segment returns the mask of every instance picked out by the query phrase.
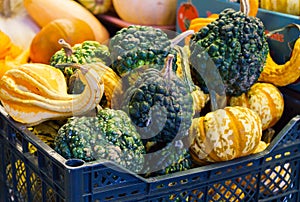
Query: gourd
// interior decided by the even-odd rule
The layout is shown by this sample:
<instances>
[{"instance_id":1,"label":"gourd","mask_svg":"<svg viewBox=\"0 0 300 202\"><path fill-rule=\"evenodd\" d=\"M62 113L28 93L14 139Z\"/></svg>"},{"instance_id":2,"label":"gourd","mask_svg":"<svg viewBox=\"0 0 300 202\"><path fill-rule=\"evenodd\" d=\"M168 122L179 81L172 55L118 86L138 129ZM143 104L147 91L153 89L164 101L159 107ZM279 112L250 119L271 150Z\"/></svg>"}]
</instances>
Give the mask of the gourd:
<instances>
[{"instance_id":1,"label":"gourd","mask_svg":"<svg viewBox=\"0 0 300 202\"><path fill-rule=\"evenodd\" d=\"M33 39L30 48L30 59L32 62L39 63L49 64L51 58L54 53L61 49L61 45L57 42L62 38L66 41L71 45L76 45L74 44L80 43L86 40L95 40L95 37L93 31L87 23L83 21L78 19L74 19L60 18L61 19L56 19L50 22L41 29L36 35Z\"/></svg>"},{"instance_id":2,"label":"gourd","mask_svg":"<svg viewBox=\"0 0 300 202\"><path fill-rule=\"evenodd\" d=\"M0 30L0 60L2 60L9 56L13 58L17 57L22 51L22 48L18 46L14 43L12 41L10 37L5 33Z\"/></svg>"},{"instance_id":3,"label":"gourd","mask_svg":"<svg viewBox=\"0 0 300 202\"><path fill-rule=\"evenodd\" d=\"M20 59L17 57L23 53L23 49L12 42L12 41L8 35L0 30L0 79L2 76L7 70L12 68L11 66L12 62L13 64L15 59L16 60L16 64Z\"/></svg>"},{"instance_id":4,"label":"gourd","mask_svg":"<svg viewBox=\"0 0 300 202\"><path fill-rule=\"evenodd\" d=\"M162 29L149 26L131 25L131 26L123 28L117 32L111 39L109 43L109 49L112 63L111 66L118 75L123 76L132 70L144 65L149 64L158 64L162 66L164 65L166 55L170 53L175 55L176 53L171 46L171 41L166 33Z\"/></svg>"},{"instance_id":5,"label":"gourd","mask_svg":"<svg viewBox=\"0 0 300 202\"><path fill-rule=\"evenodd\" d=\"M207 87L202 77L198 73L213 65L218 69L226 90L226 94L230 96L232 95L236 96L248 91L253 84L257 81L263 69L269 49L265 32L265 28L263 22L258 18L250 16L250 17L241 11L236 11L230 8L227 8L222 11L217 19L201 29L192 36L190 42L190 48L191 52L190 59L192 66L192 72L194 76L195 83L199 85L206 94L208 91Z\"/></svg>"},{"instance_id":6,"label":"gourd","mask_svg":"<svg viewBox=\"0 0 300 202\"><path fill-rule=\"evenodd\" d=\"M298 16L300 15L300 4L299 0L282 0L278 1L266 0L260 0L260 5L259 3L260 8L262 8L268 10L273 11L290 14Z\"/></svg>"},{"instance_id":7,"label":"gourd","mask_svg":"<svg viewBox=\"0 0 300 202\"><path fill-rule=\"evenodd\" d=\"M110 160L134 172L140 172L143 167L145 150L144 146L142 143L141 138L135 127L130 120L130 119L124 111L106 108L98 111L94 116L71 117L58 131L58 134L54 141L54 149L65 158L68 159L74 158L81 159L88 162L101 159Z\"/></svg>"},{"instance_id":8,"label":"gourd","mask_svg":"<svg viewBox=\"0 0 300 202\"><path fill-rule=\"evenodd\" d=\"M262 123L262 129L265 130L275 125L280 119L283 113L284 107L284 100L282 95L278 88L272 84L268 83L255 83L248 92L236 97L231 97L229 100L229 106L242 106L247 107L251 109L257 113L261 119Z\"/></svg>"},{"instance_id":9,"label":"gourd","mask_svg":"<svg viewBox=\"0 0 300 202\"><path fill-rule=\"evenodd\" d=\"M45 26L52 21L56 19L64 18L71 19L78 19L86 22L90 26L94 33L95 38L98 42L103 43L109 39L109 33L105 26L89 11L76 1L70 0L42 0L44 1L36 0L23 0L25 8L32 19L41 27Z\"/></svg>"},{"instance_id":10,"label":"gourd","mask_svg":"<svg viewBox=\"0 0 300 202\"><path fill-rule=\"evenodd\" d=\"M208 102L210 99L209 94L204 93L197 85L195 85L192 79L191 74L189 60L189 50L188 46L180 47L181 46L176 46L174 47L177 53L177 57L176 64L177 66L176 75L184 81L193 98L193 103L194 117L199 116L202 110Z\"/></svg>"},{"instance_id":11,"label":"gourd","mask_svg":"<svg viewBox=\"0 0 300 202\"><path fill-rule=\"evenodd\" d=\"M77 1L91 12L95 15L103 14L106 13L113 8L112 1L113 0L77 0Z\"/></svg>"},{"instance_id":12,"label":"gourd","mask_svg":"<svg viewBox=\"0 0 300 202\"><path fill-rule=\"evenodd\" d=\"M257 14L259 6L259 0L240 0L241 8L242 12L243 10L245 14L246 13L247 16L251 16L255 17Z\"/></svg>"},{"instance_id":13,"label":"gourd","mask_svg":"<svg viewBox=\"0 0 300 202\"><path fill-rule=\"evenodd\" d=\"M136 125L136 126L140 128L145 145L151 142L152 146L169 143L176 137L175 139L186 136L186 133L191 123L191 118L193 114L193 100L191 95L184 82L176 76L176 75L172 70L172 64L174 55L169 54L166 59L166 63L163 69L158 69L153 66L147 68L139 75L135 81L119 98L113 106L119 107L128 113L129 116Z\"/></svg>"},{"instance_id":14,"label":"gourd","mask_svg":"<svg viewBox=\"0 0 300 202\"><path fill-rule=\"evenodd\" d=\"M168 0L164 1L158 0L145 0L142 2L138 0L112 0L113 6L116 12L121 19L130 23L144 25L174 25L176 18L176 0Z\"/></svg>"},{"instance_id":15,"label":"gourd","mask_svg":"<svg viewBox=\"0 0 300 202\"><path fill-rule=\"evenodd\" d=\"M191 143L190 150L191 155L195 163L202 165L204 164L217 162L226 161L248 155L253 153L258 145L262 135L262 127L261 120L257 113L250 109L245 107L235 106L236 107L227 106L227 107L210 112L200 117L192 119L192 126L190 127L189 134Z\"/></svg>"},{"instance_id":16,"label":"gourd","mask_svg":"<svg viewBox=\"0 0 300 202\"><path fill-rule=\"evenodd\" d=\"M122 77L132 70L144 65L153 64L157 64L163 67L165 62L166 56L170 54L176 55L176 50L174 50L174 46L176 45L187 36L193 34L193 31L191 30L186 31L171 39L163 29L150 26L140 25L130 25L130 26L123 28L117 32L111 39L109 43L109 49L112 63L111 66L118 75ZM173 69L176 71L176 57L174 59Z\"/></svg>"},{"instance_id":17,"label":"gourd","mask_svg":"<svg viewBox=\"0 0 300 202\"><path fill-rule=\"evenodd\" d=\"M289 60L283 64L278 64L273 60L272 56L268 53L265 65L263 70L258 80L258 81L263 82L271 83L277 86L285 86L291 84L296 81L300 76L300 59L299 55L300 49L300 38L297 38L294 46L292 50L291 55Z\"/></svg>"},{"instance_id":18,"label":"gourd","mask_svg":"<svg viewBox=\"0 0 300 202\"><path fill-rule=\"evenodd\" d=\"M179 78L172 69L172 64L174 55L169 54L166 59L166 63L163 69L159 68L152 64L137 75L133 71L128 73L137 76L132 84L121 93L114 95L112 102L112 108L124 110L132 120L141 136L146 149L147 154L145 162L148 162L144 169L146 173L150 173L154 171L158 171L180 161L185 153L184 146L187 133L190 126L193 113L193 99L189 90L186 85L186 83ZM154 163L149 163L157 160L159 157L161 161ZM162 159L160 154L164 154Z\"/></svg>"},{"instance_id":19,"label":"gourd","mask_svg":"<svg viewBox=\"0 0 300 202\"><path fill-rule=\"evenodd\" d=\"M27 125L36 125L44 121L54 119L58 119L85 114L95 109L102 97L104 89L102 79L93 68L89 68L82 66L78 67L80 70L79 74L81 80L85 85L84 91L80 94L67 94L67 88L64 76L61 71L56 68L49 65L34 63L28 63L7 71L2 77L0 81L1 88L0 93L0 99L3 106L6 111L14 120Z\"/></svg>"},{"instance_id":20,"label":"gourd","mask_svg":"<svg viewBox=\"0 0 300 202\"><path fill-rule=\"evenodd\" d=\"M116 72L111 69L108 65L110 65L110 53L107 46L96 41L85 41L81 43L76 44L72 46L62 39L58 41L63 48L58 51L51 57L50 61L50 65L55 66L59 66L59 64L73 63L80 64L90 64L87 66L92 66L96 65L101 68L97 68L98 74L103 76L102 77L104 85L104 93L107 107L110 107L112 98L113 92L120 79ZM61 69L65 76L67 81L69 93L81 93L81 89L77 90L70 86L74 86L72 82L74 83L74 79L72 79L72 75L76 76L75 74L76 68L69 67L65 67Z\"/></svg>"},{"instance_id":21,"label":"gourd","mask_svg":"<svg viewBox=\"0 0 300 202\"><path fill-rule=\"evenodd\" d=\"M35 35L40 29L38 25L33 21L25 9L22 0L2 0L0 3L0 30L9 36L9 37L14 44L24 50L29 48L31 41Z\"/></svg>"}]
</instances>

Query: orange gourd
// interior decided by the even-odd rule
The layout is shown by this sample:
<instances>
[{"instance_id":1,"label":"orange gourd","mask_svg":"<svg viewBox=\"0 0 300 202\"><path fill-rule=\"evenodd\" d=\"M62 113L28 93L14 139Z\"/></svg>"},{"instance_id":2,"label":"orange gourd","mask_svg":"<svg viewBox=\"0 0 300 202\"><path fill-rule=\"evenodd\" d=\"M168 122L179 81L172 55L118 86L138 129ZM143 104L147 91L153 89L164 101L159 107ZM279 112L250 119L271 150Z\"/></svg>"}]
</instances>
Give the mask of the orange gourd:
<instances>
[{"instance_id":1,"label":"orange gourd","mask_svg":"<svg viewBox=\"0 0 300 202\"><path fill-rule=\"evenodd\" d=\"M6 71L10 69L19 64L25 63L28 62L29 57L28 50L23 51L23 49L14 43L12 41L10 37L5 33L1 31L0 32L0 79Z\"/></svg>"},{"instance_id":2,"label":"orange gourd","mask_svg":"<svg viewBox=\"0 0 300 202\"><path fill-rule=\"evenodd\" d=\"M95 37L93 31L88 24L81 20L77 19L67 19L63 18L61 19L57 19L52 21L47 25L40 30L33 39L30 48L30 58L32 62L48 64L53 54L62 48L60 44L58 43L59 39L63 39L67 42L72 46L76 44L80 43L86 40L95 40Z\"/></svg>"},{"instance_id":3,"label":"orange gourd","mask_svg":"<svg viewBox=\"0 0 300 202\"><path fill-rule=\"evenodd\" d=\"M85 21L92 29L95 36L96 41L101 43L107 41L109 38L109 33L105 26L88 10L76 1L72 0L23 0L24 6L27 12L34 21L42 28L52 21L58 19L66 18L70 20L77 19Z\"/></svg>"},{"instance_id":4,"label":"orange gourd","mask_svg":"<svg viewBox=\"0 0 300 202\"><path fill-rule=\"evenodd\" d=\"M262 129L264 130L273 126L278 122L281 117L283 113L284 107L284 102L283 97L281 93L275 85L268 83L255 83L248 92L241 95L237 97L231 97L228 103L232 106L242 106L247 107L255 111L260 117L262 121Z\"/></svg>"},{"instance_id":5,"label":"orange gourd","mask_svg":"<svg viewBox=\"0 0 300 202\"><path fill-rule=\"evenodd\" d=\"M223 109L218 109L198 118L194 118L189 132L191 140L191 144L190 149L193 160L200 165L204 164L231 160L240 157L248 155L253 153L261 140L262 130L261 120L257 113L250 109L249 108L237 106L233 107L228 106Z\"/></svg>"}]
</instances>

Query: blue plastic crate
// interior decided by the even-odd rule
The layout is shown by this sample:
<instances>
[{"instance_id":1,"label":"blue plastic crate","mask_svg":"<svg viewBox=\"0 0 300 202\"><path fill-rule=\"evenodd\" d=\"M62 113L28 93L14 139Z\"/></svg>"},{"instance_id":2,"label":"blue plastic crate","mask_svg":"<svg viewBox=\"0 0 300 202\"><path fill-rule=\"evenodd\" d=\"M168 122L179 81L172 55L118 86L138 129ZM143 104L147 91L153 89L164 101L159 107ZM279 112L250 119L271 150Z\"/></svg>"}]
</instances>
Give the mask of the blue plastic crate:
<instances>
[{"instance_id":1,"label":"blue plastic crate","mask_svg":"<svg viewBox=\"0 0 300 202\"><path fill-rule=\"evenodd\" d=\"M5 113L0 107L0 143L1 147L0 154L0 202L6 202L10 201L17 202L23 201L60 202L75 202L126 201L147 201L152 202L175 201L273 201L300 202L300 94L288 88L281 88L285 101L285 108L283 116L274 128L277 134L267 149L261 153L221 163L200 167L177 173L147 179L120 167L113 163L105 160L101 161L86 163L80 160L65 160L51 148L26 129L24 125L13 122ZM29 153L32 146L36 149L36 153Z\"/></svg>"}]
</instances>

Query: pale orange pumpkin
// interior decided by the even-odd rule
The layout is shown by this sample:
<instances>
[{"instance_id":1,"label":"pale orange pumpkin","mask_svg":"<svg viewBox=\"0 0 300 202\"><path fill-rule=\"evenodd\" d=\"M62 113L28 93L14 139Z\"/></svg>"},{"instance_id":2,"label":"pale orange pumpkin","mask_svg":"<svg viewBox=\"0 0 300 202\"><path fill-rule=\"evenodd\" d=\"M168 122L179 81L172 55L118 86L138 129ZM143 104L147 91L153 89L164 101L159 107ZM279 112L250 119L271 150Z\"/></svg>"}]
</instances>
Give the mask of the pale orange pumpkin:
<instances>
[{"instance_id":1,"label":"pale orange pumpkin","mask_svg":"<svg viewBox=\"0 0 300 202\"><path fill-rule=\"evenodd\" d=\"M210 112L203 116L193 119L191 128L189 132L191 140L191 144L190 148L191 154L195 162L201 164L232 160L233 159L251 154L254 152L259 144L262 134L262 129L261 120L257 113L250 109L245 107L235 106L237 107L227 107Z\"/></svg>"},{"instance_id":2,"label":"pale orange pumpkin","mask_svg":"<svg viewBox=\"0 0 300 202\"><path fill-rule=\"evenodd\" d=\"M128 22L136 24L151 25L175 25L176 17L176 10L177 0L142 0L144 1L136 0L112 0L114 9L121 19Z\"/></svg>"},{"instance_id":3,"label":"pale orange pumpkin","mask_svg":"<svg viewBox=\"0 0 300 202\"><path fill-rule=\"evenodd\" d=\"M264 130L273 126L278 122L281 117L283 113L284 107L284 101L283 97L281 93L275 85L268 83L255 83L248 92L241 95L237 97L231 97L229 101L229 106L242 106L247 107L258 113L262 121L262 129Z\"/></svg>"},{"instance_id":4,"label":"pale orange pumpkin","mask_svg":"<svg viewBox=\"0 0 300 202\"><path fill-rule=\"evenodd\" d=\"M93 31L89 25L83 21L78 19L72 19L63 18L57 19L52 21L42 28L36 35L33 39L30 48L30 58L32 62L39 63L49 64L49 61L53 54L63 47L57 42L61 39L63 39L72 46L76 44L80 43L86 40L95 40L95 37Z\"/></svg>"}]
</instances>

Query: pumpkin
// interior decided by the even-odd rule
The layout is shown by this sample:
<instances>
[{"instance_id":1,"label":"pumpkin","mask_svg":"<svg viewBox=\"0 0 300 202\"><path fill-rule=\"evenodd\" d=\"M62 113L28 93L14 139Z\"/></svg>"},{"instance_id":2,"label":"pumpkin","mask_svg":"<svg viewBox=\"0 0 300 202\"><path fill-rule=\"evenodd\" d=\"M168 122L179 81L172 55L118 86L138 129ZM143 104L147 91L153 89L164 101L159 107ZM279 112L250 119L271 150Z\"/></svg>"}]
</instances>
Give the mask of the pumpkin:
<instances>
[{"instance_id":1,"label":"pumpkin","mask_svg":"<svg viewBox=\"0 0 300 202\"><path fill-rule=\"evenodd\" d=\"M229 104L232 106L242 106L250 108L258 114L262 121L262 129L265 130L275 125L280 119L283 113L284 107L284 100L282 95L278 88L272 84L268 83L255 83L248 92L236 97L231 97L229 100Z\"/></svg>"},{"instance_id":2,"label":"pumpkin","mask_svg":"<svg viewBox=\"0 0 300 202\"><path fill-rule=\"evenodd\" d=\"M193 119L189 132L191 144L190 149L191 155L195 163L202 165L203 164L231 160L240 157L248 155L253 153L258 145L262 135L262 127L261 120L257 113L248 108L239 106L233 107L229 106L222 109L218 109L210 112L203 116Z\"/></svg>"},{"instance_id":3,"label":"pumpkin","mask_svg":"<svg viewBox=\"0 0 300 202\"><path fill-rule=\"evenodd\" d=\"M2 0L0 3L0 30L9 36L9 37L13 43L22 49L26 49L29 48L31 42L36 33L40 30L39 26L33 21L26 11L22 0Z\"/></svg>"},{"instance_id":4,"label":"pumpkin","mask_svg":"<svg viewBox=\"0 0 300 202\"><path fill-rule=\"evenodd\" d=\"M85 90L80 94L67 94L67 87L64 75L60 70L49 65L37 63L28 63L9 70L3 75L0 81L1 88L0 93L0 99L3 106L7 113L16 121L30 125L36 125L44 121L52 119L59 119L84 114L94 110L100 101L103 94L104 88L101 76L92 68L82 66L78 67L81 81L85 84Z\"/></svg>"},{"instance_id":5,"label":"pumpkin","mask_svg":"<svg viewBox=\"0 0 300 202\"><path fill-rule=\"evenodd\" d=\"M295 15L299 16L300 14L300 4L299 0L282 0L278 1L270 0L260 0L260 8L266 9L267 10L279 12Z\"/></svg>"},{"instance_id":6,"label":"pumpkin","mask_svg":"<svg viewBox=\"0 0 300 202\"><path fill-rule=\"evenodd\" d=\"M112 0L114 8L119 17L123 20L134 24L147 25L175 25L176 17L176 8L177 0L164 0L166 1L158 0L146 0L142 1L136 0Z\"/></svg>"},{"instance_id":7,"label":"pumpkin","mask_svg":"<svg viewBox=\"0 0 300 202\"><path fill-rule=\"evenodd\" d=\"M62 48L59 43L59 39L63 39L71 45L71 46L82 42L86 40L95 40L95 37L93 31L88 24L81 20L77 19L68 19L63 18L57 19L52 21L41 29L36 35L33 39L30 48L30 58L32 62L36 63L40 63L49 64L51 56L55 53Z\"/></svg>"},{"instance_id":8,"label":"pumpkin","mask_svg":"<svg viewBox=\"0 0 300 202\"><path fill-rule=\"evenodd\" d=\"M42 0L44 1L38 0L23 0L26 10L32 19L41 27L45 26L52 21L56 19L66 18L70 20L77 19L84 21L90 26L93 31L96 40L101 43L106 42L109 38L109 33L105 26L89 11L87 9L77 2L72 0Z\"/></svg>"},{"instance_id":9,"label":"pumpkin","mask_svg":"<svg viewBox=\"0 0 300 202\"><path fill-rule=\"evenodd\" d=\"M258 81L263 82L271 83L277 86L285 86L294 83L299 77L300 79L300 59L299 55L300 51L300 38L297 38L294 46L292 50L291 55L289 60L283 64L277 64L273 59L270 54L271 53L268 53L265 65L263 70L258 80Z\"/></svg>"}]
</instances>

